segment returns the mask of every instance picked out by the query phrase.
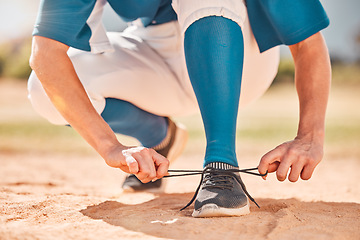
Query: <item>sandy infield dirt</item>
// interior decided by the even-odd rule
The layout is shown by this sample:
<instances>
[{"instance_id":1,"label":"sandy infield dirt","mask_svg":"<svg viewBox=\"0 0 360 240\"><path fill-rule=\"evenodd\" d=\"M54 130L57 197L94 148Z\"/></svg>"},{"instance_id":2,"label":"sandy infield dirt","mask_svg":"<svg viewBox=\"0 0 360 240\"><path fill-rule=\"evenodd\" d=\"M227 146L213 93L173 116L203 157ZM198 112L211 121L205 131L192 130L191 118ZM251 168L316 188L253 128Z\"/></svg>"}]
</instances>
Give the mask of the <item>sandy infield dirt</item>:
<instances>
[{"instance_id":1,"label":"sandy infield dirt","mask_svg":"<svg viewBox=\"0 0 360 240\"><path fill-rule=\"evenodd\" d=\"M321 239L360 239L360 195L359 178L360 160L356 157L344 159L336 155L324 160L317 168L312 180L294 183L286 182L278 182L273 174L265 181L256 176L242 175L248 190L260 205L260 210L251 202L251 214L239 217L196 219L191 217L193 206L181 212L179 211L191 198L199 180L197 176L167 179L166 192L161 194L139 193L122 193L120 186L125 174L119 170L108 167L97 154L58 154L40 153L35 150L26 153L0 152L0 239L176 239ZM199 145L199 151L187 151L170 167L174 169L201 169L203 145ZM241 159L241 168L254 167L258 164L258 158L247 152Z\"/></svg>"}]
</instances>

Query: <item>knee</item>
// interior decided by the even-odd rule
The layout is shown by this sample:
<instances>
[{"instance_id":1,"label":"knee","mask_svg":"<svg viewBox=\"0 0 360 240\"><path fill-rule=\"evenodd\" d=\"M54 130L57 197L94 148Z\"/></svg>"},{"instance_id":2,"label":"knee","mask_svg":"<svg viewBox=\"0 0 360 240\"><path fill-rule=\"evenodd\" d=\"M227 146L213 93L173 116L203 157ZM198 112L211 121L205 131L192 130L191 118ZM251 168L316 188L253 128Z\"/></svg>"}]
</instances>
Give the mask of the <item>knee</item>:
<instances>
[{"instance_id":1,"label":"knee","mask_svg":"<svg viewBox=\"0 0 360 240\"><path fill-rule=\"evenodd\" d=\"M54 124L60 125L64 125L68 124L67 122L56 109L47 95L34 71L33 71L30 76L28 80L28 97L31 103L34 110L40 115L46 119L50 122Z\"/></svg>"},{"instance_id":2,"label":"knee","mask_svg":"<svg viewBox=\"0 0 360 240\"><path fill-rule=\"evenodd\" d=\"M34 71L33 70L28 80L28 97L34 109L35 109L38 113L41 108L41 99L42 101L45 97L45 92L41 84Z\"/></svg>"}]
</instances>

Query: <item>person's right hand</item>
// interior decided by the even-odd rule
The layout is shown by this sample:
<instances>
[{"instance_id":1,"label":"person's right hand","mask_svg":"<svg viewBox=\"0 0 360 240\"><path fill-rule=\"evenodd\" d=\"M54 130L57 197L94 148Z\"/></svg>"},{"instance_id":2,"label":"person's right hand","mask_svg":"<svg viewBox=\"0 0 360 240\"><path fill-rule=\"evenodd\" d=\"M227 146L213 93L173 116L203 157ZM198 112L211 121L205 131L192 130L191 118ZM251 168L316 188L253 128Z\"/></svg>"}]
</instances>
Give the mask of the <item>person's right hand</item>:
<instances>
[{"instance_id":1,"label":"person's right hand","mask_svg":"<svg viewBox=\"0 0 360 240\"><path fill-rule=\"evenodd\" d=\"M161 178L166 175L169 165L169 161L164 157L155 151L155 150L143 147L129 147L131 148L117 146L107 154L105 160L108 165L115 168L119 168L123 171L128 173L135 174L138 179L144 183L146 183L150 181L154 181Z\"/></svg>"},{"instance_id":2,"label":"person's right hand","mask_svg":"<svg viewBox=\"0 0 360 240\"><path fill-rule=\"evenodd\" d=\"M160 178L167 174L169 161L154 150L140 147L130 148L124 146L118 142L115 134L110 127L99 114L93 106L76 72L73 64L67 53L69 46L55 40L39 36L34 36L30 64L40 81L52 103L67 122L103 157L108 165L136 175L143 182L148 182L155 179Z\"/></svg>"}]
</instances>

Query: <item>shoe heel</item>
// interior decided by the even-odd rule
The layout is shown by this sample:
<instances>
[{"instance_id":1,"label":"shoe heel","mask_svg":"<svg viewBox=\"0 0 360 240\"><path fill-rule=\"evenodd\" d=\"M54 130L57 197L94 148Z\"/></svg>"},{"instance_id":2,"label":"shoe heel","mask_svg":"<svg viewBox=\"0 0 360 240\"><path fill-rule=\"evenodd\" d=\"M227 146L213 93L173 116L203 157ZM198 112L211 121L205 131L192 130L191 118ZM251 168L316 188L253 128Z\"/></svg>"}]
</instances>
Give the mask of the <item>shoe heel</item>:
<instances>
[{"instance_id":1,"label":"shoe heel","mask_svg":"<svg viewBox=\"0 0 360 240\"><path fill-rule=\"evenodd\" d=\"M174 143L169 152L167 157L171 164L172 163L181 155L181 154L185 148L186 144L188 140L188 133L185 126L179 123L176 124L177 127L175 139Z\"/></svg>"}]
</instances>

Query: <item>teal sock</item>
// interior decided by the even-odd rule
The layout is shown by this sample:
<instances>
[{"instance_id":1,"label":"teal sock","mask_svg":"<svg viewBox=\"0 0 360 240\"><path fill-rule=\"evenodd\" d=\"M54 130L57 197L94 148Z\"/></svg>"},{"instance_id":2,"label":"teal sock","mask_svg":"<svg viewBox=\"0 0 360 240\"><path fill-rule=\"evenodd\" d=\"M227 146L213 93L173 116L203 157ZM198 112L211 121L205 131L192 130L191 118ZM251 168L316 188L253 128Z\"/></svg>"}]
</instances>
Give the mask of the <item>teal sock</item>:
<instances>
[{"instance_id":1,"label":"teal sock","mask_svg":"<svg viewBox=\"0 0 360 240\"><path fill-rule=\"evenodd\" d=\"M227 163L233 166L238 166L235 150L236 130L236 125L242 76L244 49L242 30L238 24L233 21L226 18L214 16L210 16L199 20L195 22L186 30L184 44L185 55L189 75L200 109L205 130L207 143L204 161L204 166L213 162L220 162Z\"/></svg>"},{"instance_id":2,"label":"teal sock","mask_svg":"<svg viewBox=\"0 0 360 240\"><path fill-rule=\"evenodd\" d=\"M106 122L107 122L114 132L136 138L144 147L154 147L162 142L162 140L166 137L167 131L167 121L165 117L155 115L146 111L145 111L130 103L119 99L111 98L106 98L106 103L105 108L101 115Z\"/></svg>"}]
</instances>

